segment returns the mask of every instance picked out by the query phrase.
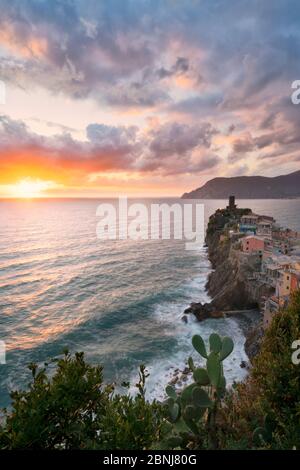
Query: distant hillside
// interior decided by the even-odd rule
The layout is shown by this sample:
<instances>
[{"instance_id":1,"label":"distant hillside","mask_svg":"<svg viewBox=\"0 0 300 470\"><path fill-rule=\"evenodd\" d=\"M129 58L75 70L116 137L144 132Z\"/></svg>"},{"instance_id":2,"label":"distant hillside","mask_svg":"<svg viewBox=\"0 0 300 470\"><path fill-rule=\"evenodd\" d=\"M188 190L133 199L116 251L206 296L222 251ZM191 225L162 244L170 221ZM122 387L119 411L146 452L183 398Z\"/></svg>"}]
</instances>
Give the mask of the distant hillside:
<instances>
[{"instance_id":1,"label":"distant hillside","mask_svg":"<svg viewBox=\"0 0 300 470\"><path fill-rule=\"evenodd\" d=\"M274 199L300 197L300 170L293 173L276 177L246 176L226 178L220 177L215 178L207 182L203 186L188 193L183 194L182 198L193 199L227 199L230 195L234 195L239 199Z\"/></svg>"}]
</instances>

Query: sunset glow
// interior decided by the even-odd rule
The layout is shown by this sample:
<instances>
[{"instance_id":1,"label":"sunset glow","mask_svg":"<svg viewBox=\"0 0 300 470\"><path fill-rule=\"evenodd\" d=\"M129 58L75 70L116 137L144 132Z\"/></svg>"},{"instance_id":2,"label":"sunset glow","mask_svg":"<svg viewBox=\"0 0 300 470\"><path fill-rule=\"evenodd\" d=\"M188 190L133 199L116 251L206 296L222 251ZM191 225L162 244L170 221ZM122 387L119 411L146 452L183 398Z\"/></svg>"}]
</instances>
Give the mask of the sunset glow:
<instances>
[{"instance_id":1,"label":"sunset glow","mask_svg":"<svg viewBox=\"0 0 300 470\"><path fill-rule=\"evenodd\" d=\"M300 450L300 5L298 0L0 0L0 452L14 458L19 449L31 465L37 451L55 452L55 460L80 459L86 463L123 466L138 470L140 464L196 465L215 450L254 450L253 456L261 450Z\"/></svg>"},{"instance_id":2,"label":"sunset glow","mask_svg":"<svg viewBox=\"0 0 300 470\"><path fill-rule=\"evenodd\" d=\"M30 199L39 197L44 196L46 191L52 186L51 182L47 181L38 180L34 180L30 178L26 178L19 181L15 184L10 185L8 188L8 196L15 198Z\"/></svg>"},{"instance_id":3,"label":"sunset glow","mask_svg":"<svg viewBox=\"0 0 300 470\"><path fill-rule=\"evenodd\" d=\"M283 2L278 9L272 7L272 2L261 2L258 10L251 2L245 9L241 1L223 2L208 0L158 2L154 15L150 2L116 0L116 2L94 2L90 9L82 0L49 2L30 0L3 4L0 21L0 82L5 100L0 98L0 197L114 197L121 193L153 197L178 196L202 185L214 177L257 175L273 177L299 170L299 109L291 101L291 83L299 78L298 65L299 41L297 17ZM60 17L73 18L67 26Z\"/></svg>"}]
</instances>

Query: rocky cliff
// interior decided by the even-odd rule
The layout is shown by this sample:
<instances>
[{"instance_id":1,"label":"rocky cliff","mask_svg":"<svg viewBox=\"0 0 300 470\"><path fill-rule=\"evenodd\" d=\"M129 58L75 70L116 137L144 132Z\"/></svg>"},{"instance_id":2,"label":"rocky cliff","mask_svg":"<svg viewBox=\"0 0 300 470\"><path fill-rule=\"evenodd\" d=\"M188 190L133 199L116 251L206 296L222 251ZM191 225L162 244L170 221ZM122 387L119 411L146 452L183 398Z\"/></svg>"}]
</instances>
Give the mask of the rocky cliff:
<instances>
[{"instance_id":1,"label":"rocky cliff","mask_svg":"<svg viewBox=\"0 0 300 470\"><path fill-rule=\"evenodd\" d=\"M221 317L227 311L251 309L256 308L263 292L259 289L252 289L250 279L254 272L259 270L261 261L260 256L244 254L239 248L239 236L229 237L229 229L235 230L241 216L250 212L250 209L237 209L233 212L226 209L218 210L210 219L207 230L206 241L208 252L208 257L211 262L213 270L209 276L206 288L213 300L208 304L194 303L184 312L194 314L200 321L210 317Z\"/></svg>"}]
</instances>

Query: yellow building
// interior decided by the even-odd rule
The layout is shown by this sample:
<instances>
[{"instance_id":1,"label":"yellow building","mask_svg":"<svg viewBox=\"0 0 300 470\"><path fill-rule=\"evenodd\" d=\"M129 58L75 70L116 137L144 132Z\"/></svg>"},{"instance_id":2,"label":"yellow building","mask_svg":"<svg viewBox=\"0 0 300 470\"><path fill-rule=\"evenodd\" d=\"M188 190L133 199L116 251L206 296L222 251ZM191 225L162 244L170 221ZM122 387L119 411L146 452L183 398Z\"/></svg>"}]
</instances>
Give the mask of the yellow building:
<instances>
[{"instance_id":1,"label":"yellow building","mask_svg":"<svg viewBox=\"0 0 300 470\"><path fill-rule=\"evenodd\" d=\"M291 278L292 280L291 272L288 270L281 270L280 272L279 270L280 276L276 285L276 296L280 297L290 295L291 289Z\"/></svg>"}]
</instances>

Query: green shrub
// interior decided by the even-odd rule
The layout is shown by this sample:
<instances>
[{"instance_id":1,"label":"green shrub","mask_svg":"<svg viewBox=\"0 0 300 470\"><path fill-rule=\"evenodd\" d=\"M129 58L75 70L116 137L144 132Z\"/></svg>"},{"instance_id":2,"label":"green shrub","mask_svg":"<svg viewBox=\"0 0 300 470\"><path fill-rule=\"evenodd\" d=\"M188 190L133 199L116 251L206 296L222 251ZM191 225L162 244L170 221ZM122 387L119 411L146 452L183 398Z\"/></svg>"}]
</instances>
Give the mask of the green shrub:
<instances>
[{"instance_id":1,"label":"green shrub","mask_svg":"<svg viewBox=\"0 0 300 470\"><path fill-rule=\"evenodd\" d=\"M193 372L194 382L177 395L172 387L167 387L170 426L167 444L169 448L234 449L300 449L300 366L294 365L291 359L292 351L291 346L294 341L300 338L300 290L291 295L289 306L274 316L270 327L266 330L261 347L247 378L244 382L234 385L231 389L218 394L218 385L223 374L220 370L220 362L222 358L222 344L218 335L213 334L210 338L210 354L207 353L203 340L200 336L193 337L193 345L200 355L207 359L206 369L196 368L190 358L189 365Z\"/></svg>"},{"instance_id":2,"label":"green shrub","mask_svg":"<svg viewBox=\"0 0 300 470\"><path fill-rule=\"evenodd\" d=\"M98 366L91 366L85 362L83 353L76 353L74 358L67 351L63 358L57 361L56 369L52 377L47 376L46 369L39 370L34 363L29 366L32 372L32 382L27 391L16 391L11 394L12 402L12 411L5 411L5 423L0 431L0 448L5 449L138 449L150 446L152 442L157 440L160 434L162 419L161 407L157 402L149 403L145 400L145 368L141 365L137 396L132 397L115 394L112 386L103 384L102 368Z\"/></svg>"},{"instance_id":3,"label":"green shrub","mask_svg":"<svg viewBox=\"0 0 300 470\"><path fill-rule=\"evenodd\" d=\"M123 449L130 450L148 448L160 440L163 432L163 420L162 405L155 401L150 403L145 400L145 380L147 376L144 365L140 369L139 381L136 385L138 392L136 396L113 394L107 402L105 413L96 417L96 423L101 431L100 435L101 439L97 441L95 448L100 449Z\"/></svg>"},{"instance_id":4,"label":"green shrub","mask_svg":"<svg viewBox=\"0 0 300 470\"><path fill-rule=\"evenodd\" d=\"M272 418L278 446L291 448L294 445L300 448L300 366L293 364L291 359L292 351L291 346L294 340L300 339L300 291L296 291L291 297L289 306L278 314L274 316L270 326L266 331L260 352L255 361L252 376L259 391L259 396L266 414Z\"/></svg>"},{"instance_id":5,"label":"green shrub","mask_svg":"<svg viewBox=\"0 0 300 470\"><path fill-rule=\"evenodd\" d=\"M291 359L292 351L291 346L294 340L300 339L300 290L291 295L289 306L275 315L270 325L266 331L261 346L260 351L254 361L253 367L245 383L238 384L227 398L223 409L224 415L225 430L223 446L229 448L236 448L237 444L244 448L285 449L300 448L300 366L293 364Z\"/></svg>"}]
</instances>

